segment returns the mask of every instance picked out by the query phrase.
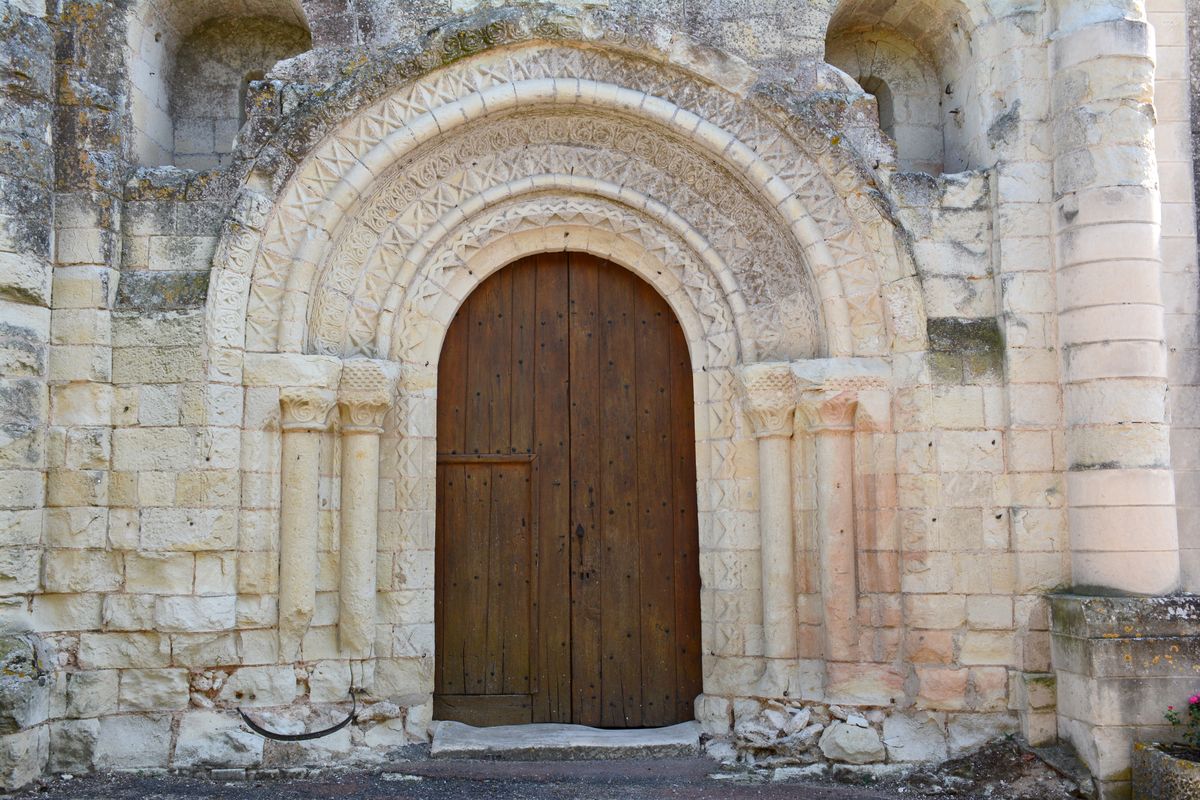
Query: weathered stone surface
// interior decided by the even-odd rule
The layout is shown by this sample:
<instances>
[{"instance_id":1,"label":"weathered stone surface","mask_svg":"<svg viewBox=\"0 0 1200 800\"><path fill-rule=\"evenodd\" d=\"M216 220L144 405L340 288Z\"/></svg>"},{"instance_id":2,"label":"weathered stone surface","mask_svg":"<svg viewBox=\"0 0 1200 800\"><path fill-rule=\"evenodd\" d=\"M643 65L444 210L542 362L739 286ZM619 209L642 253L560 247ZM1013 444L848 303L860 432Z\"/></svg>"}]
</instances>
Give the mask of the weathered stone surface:
<instances>
[{"instance_id":1,"label":"weathered stone surface","mask_svg":"<svg viewBox=\"0 0 1200 800\"><path fill-rule=\"evenodd\" d=\"M405 713L405 729L407 733L414 741L423 742L428 740L430 735L430 728L433 722L433 705L431 697L424 702L408 706Z\"/></svg>"},{"instance_id":2,"label":"weathered stone surface","mask_svg":"<svg viewBox=\"0 0 1200 800\"><path fill-rule=\"evenodd\" d=\"M349 665L335 662L324 662L314 667L309 678L309 692L312 702L324 703L329 702L344 702L349 696L351 673Z\"/></svg>"},{"instance_id":3,"label":"weathered stone surface","mask_svg":"<svg viewBox=\"0 0 1200 800\"><path fill-rule=\"evenodd\" d=\"M878 733L872 727L864 727L846 722L836 721L826 728L819 741L820 750L829 760L853 764L864 764L881 761L887 756L886 751Z\"/></svg>"},{"instance_id":4,"label":"weathered stone surface","mask_svg":"<svg viewBox=\"0 0 1200 800\"><path fill-rule=\"evenodd\" d=\"M247 729L238 717L231 714L206 711L192 711L184 715L180 726L174 754L174 765L182 767L255 767L263 761L263 738Z\"/></svg>"},{"instance_id":5,"label":"weathered stone surface","mask_svg":"<svg viewBox=\"0 0 1200 800\"><path fill-rule=\"evenodd\" d=\"M225 681L219 695L221 701L232 705L245 706L275 706L290 703L296 696L297 691L295 674L292 666L278 667L247 667L236 670Z\"/></svg>"},{"instance_id":6,"label":"weathered stone surface","mask_svg":"<svg viewBox=\"0 0 1200 800\"><path fill-rule=\"evenodd\" d=\"M1019 729L1015 718L1000 714L955 714L950 716L947 727L950 752L953 757L977 748L992 740L1012 734Z\"/></svg>"},{"instance_id":7,"label":"weathered stone surface","mask_svg":"<svg viewBox=\"0 0 1200 800\"><path fill-rule=\"evenodd\" d=\"M1052 635L1042 596L1056 587L1139 596L1200 586L1197 518L1200 399L1193 149L1200 7L1112 2L1039 4L963 2L667 3L636 0L550 5L384 1L202 4L0 1L0 625L42 631L60 647L44 685L0 676L0 734L11 730L14 775L40 762L36 729L50 727L68 763L164 766L169 752L198 766L246 760L217 717L191 719L184 707L280 706L280 725L313 728L353 685L406 710L355 736L378 745L425 737L433 708L438 357L456 308L493 271L522 256L567 249L614 260L653 285L676 312L693 375L705 688L695 718L744 762L800 762L880 730L892 762L943 757L1010 730L1064 732L1113 785L1126 783L1129 747L1185 689L1200 635L1195 599L1055 598ZM365 422L281 415L280 387L341 391L343 359L403 366L397 403L371 406L381 454L347 444ZM348 730L326 742L263 750L282 765L334 760L356 747ZM282 422L309 429L305 479L284 481ZM768 370L770 406L736 393L735 375ZM168 711L190 742L182 751L161 730Z\"/></svg>"},{"instance_id":8,"label":"weathered stone surface","mask_svg":"<svg viewBox=\"0 0 1200 800\"><path fill-rule=\"evenodd\" d=\"M120 707L122 711L137 710L178 710L188 707L189 689L188 671L181 669L131 669L120 671Z\"/></svg>"},{"instance_id":9,"label":"weathered stone surface","mask_svg":"<svg viewBox=\"0 0 1200 800\"><path fill-rule=\"evenodd\" d=\"M1132 778L1132 800L1195 800L1200 797L1200 765L1187 759L1177 758L1158 748L1155 744L1138 742L1133 745Z\"/></svg>"},{"instance_id":10,"label":"weathered stone surface","mask_svg":"<svg viewBox=\"0 0 1200 800\"><path fill-rule=\"evenodd\" d=\"M50 731L48 726L42 725L37 727L0 736L0 788L11 790L23 787L40 777L45 769L49 756Z\"/></svg>"},{"instance_id":11,"label":"weathered stone surface","mask_svg":"<svg viewBox=\"0 0 1200 800\"><path fill-rule=\"evenodd\" d=\"M131 270L122 272L118 286L116 309L122 310L136 309L146 311L186 309L203 305L207 295L209 273L205 271L176 271Z\"/></svg>"},{"instance_id":12,"label":"weathered stone surface","mask_svg":"<svg viewBox=\"0 0 1200 800\"><path fill-rule=\"evenodd\" d=\"M444 758L482 758L523 760L538 759L551 760L672 757L691 756L699 753L700 726L693 722L657 729L603 730L582 726L549 724L477 728L460 723L443 721L435 725L431 755Z\"/></svg>"},{"instance_id":13,"label":"weathered stone surface","mask_svg":"<svg viewBox=\"0 0 1200 800\"><path fill-rule=\"evenodd\" d=\"M387 720L371 727L364 733L364 740L367 746L374 748L388 748L402 746L410 741L405 729L404 721L399 719Z\"/></svg>"},{"instance_id":14,"label":"weathered stone surface","mask_svg":"<svg viewBox=\"0 0 1200 800\"><path fill-rule=\"evenodd\" d=\"M168 764L171 744L171 717L163 714L111 716L101 718L99 743L95 750L95 764L98 769L119 769L164 767Z\"/></svg>"},{"instance_id":15,"label":"weathered stone surface","mask_svg":"<svg viewBox=\"0 0 1200 800\"><path fill-rule=\"evenodd\" d=\"M44 646L33 634L0 637L0 735L11 734L39 725L47 719L49 711L50 687L48 672L50 665Z\"/></svg>"},{"instance_id":16,"label":"weathered stone surface","mask_svg":"<svg viewBox=\"0 0 1200 800\"><path fill-rule=\"evenodd\" d=\"M119 688L119 672L115 670L100 670L68 673L66 677L66 712L70 718L82 718L95 717L116 712L118 706Z\"/></svg>"},{"instance_id":17,"label":"weathered stone surface","mask_svg":"<svg viewBox=\"0 0 1200 800\"><path fill-rule=\"evenodd\" d=\"M889 762L939 762L948 758L948 747L944 723L934 714L908 714L894 713L885 718L882 729L882 740L886 748Z\"/></svg>"},{"instance_id":18,"label":"weathered stone surface","mask_svg":"<svg viewBox=\"0 0 1200 800\"><path fill-rule=\"evenodd\" d=\"M85 773L93 768L101 731L101 724L97 719L57 720L50 725L50 754L48 769L54 773Z\"/></svg>"}]
</instances>

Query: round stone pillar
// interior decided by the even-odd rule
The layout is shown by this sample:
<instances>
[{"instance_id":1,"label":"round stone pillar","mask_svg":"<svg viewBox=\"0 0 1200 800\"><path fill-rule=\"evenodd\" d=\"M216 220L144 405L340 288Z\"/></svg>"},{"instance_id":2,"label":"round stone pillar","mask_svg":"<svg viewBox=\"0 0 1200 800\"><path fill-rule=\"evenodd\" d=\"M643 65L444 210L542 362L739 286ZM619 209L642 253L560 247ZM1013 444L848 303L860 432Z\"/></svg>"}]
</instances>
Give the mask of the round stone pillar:
<instances>
[{"instance_id":1,"label":"round stone pillar","mask_svg":"<svg viewBox=\"0 0 1200 800\"><path fill-rule=\"evenodd\" d=\"M1154 39L1139 3L1113 0L1093 3L1060 3L1058 27L1050 42L1053 114L1056 280L1063 377L1073 584L1081 591L1115 591L1139 594L1166 594L1179 588L1180 568L1166 408L1167 365L1160 277L1160 208L1154 146Z\"/></svg>"},{"instance_id":2,"label":"round stone pillar","mask_svg":"<svg viewBox=\"0 0 1200 800\"><path fill-rule=\"evenodd\" d=\"M282 427L279 593L279 630L280 654L286 660L298 659L302 639L312 620L315 609L316 583L318 571L319 491L320 446L323 433L328 429L330 413L336 400L335 391L311 387L287 387L280 390L281 423Z\"/></svg>"},{"instance_id":3,"label":"round stone pillar","mask_svg":"<svg viewBox=\"0 0 1200 800\"><path fill-rule=\"evenodd\" d=\"M760 494L760 524L764 652L766 667L760 690L770 694L781 694L786 690L788 668L797 656L796 617L796 587L794 573L794 554L791 447L796 403L796 380L787 363L765 363L744 367L741 373L746 409L758 443Z\"/></svg>"},{"instance_id":4,"label":"round stone pillar","mask_svg":"<svg viewBox=\"0 0 1200 800\"><path fill-rule=\"evenodd\" d=\"M380 439L386 414L394 403L397 369L394 363L364 359L354 359L343 362L338 399L341 422L341 516L339 558L340 569L338 634L340 649L352 658L364 658L370 655L374 639L376 592L376 555L378 543L379 465Z\"/></svg>"}]
</instances>

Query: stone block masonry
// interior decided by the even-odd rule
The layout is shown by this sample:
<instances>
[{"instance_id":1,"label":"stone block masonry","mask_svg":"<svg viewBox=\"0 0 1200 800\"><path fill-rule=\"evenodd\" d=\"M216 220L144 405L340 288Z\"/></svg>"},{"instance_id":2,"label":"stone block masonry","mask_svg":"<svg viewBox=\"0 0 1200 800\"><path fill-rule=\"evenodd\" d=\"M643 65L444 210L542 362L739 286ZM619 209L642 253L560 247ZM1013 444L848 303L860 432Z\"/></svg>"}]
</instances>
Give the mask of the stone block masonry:
<instances>
[{"instance_id":1,"label":"stone block masonry","mask_svg":"<svg viewBox=\"0 0 1200 800\"><path fill-rule=\"evenodd\" d=\"M212 770L337 763L429 735L438 647L438 417L453 412L437 394L443 339L467 297L508 263L549 251L585 252L633 272L665 300L680 325L693 385L695 449L695 514L700 641L703 692L694 706L714 756L758 763L812 760L903 764L948 758L1015 730L1036 744L1062 738L1084 755L1105 798L1128 798L1132 740L1167 734L1158 718L1198 663L1188 591L1198 584L1194 482L1197 284L1186 56L1191 38L1184 0L1052 2L1041 8L961 0L757 4L753 16L723 0L673 7L631 0L563 7L521 4L217 0L209 3L0 0L0 660L0 784L14 788L49 772L145 768ZM363 710L358 723L310 746L265 743L239 724L236 707L287 733L328 726L347 712L352 691ZM534 312L513 329L535 336L555 324Z\"/></svg>"}]
</instances>

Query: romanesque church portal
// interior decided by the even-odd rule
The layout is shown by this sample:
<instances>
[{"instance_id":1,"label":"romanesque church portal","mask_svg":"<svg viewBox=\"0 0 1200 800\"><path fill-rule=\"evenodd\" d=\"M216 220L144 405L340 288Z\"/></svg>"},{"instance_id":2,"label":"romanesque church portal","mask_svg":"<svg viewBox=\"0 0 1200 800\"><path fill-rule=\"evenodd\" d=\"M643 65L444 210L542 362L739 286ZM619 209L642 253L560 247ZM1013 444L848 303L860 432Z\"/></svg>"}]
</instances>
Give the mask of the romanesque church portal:
<instances>
[{"instance_id":1,"label":"romanesque church portal","mask_svg":"<svg viewBox=\"0 0 1200 800\"><path fill-rule=\"evenodd\" d=\"M0 0L0 782L11 789L53 773L140 768L198 771L348 763L399 744L429 741L439 724L570 723L612 729L682 726L713 759L753 761L778 738L794 760L897 764L945 760L1007 735L1072 745L1093 773L1102 798L1129 798L1131 742L1162 735L1161 706L1187 701L1200 648L1200 478L1200 308L1191 141L1193 0L852 0L506 3L465 0ZM310 747L269 742L246 728L236 708L286 734L332 726L355 707L359 719Z\"/></svg>"}]
</instances>

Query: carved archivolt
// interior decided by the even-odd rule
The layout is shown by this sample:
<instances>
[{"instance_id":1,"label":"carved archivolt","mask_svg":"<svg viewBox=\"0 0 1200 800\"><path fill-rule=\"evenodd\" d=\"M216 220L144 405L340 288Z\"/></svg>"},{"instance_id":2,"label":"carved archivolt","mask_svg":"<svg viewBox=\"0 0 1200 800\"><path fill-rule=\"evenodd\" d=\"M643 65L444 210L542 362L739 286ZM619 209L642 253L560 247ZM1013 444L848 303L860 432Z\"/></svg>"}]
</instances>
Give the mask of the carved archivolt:
<instances>
[{"instance_id":1,"label":"carved archivolt","mask_svg":"<svg viewBox=\"0 0 1200 800\"><path fill-rule=\"evenodd\" d=\"M465 59L428 75L355 113L307 157L266 215L261 196L243 201L244 211L229 227L219 252L210 306L211 339L217 348L299 351L309 347L339 354L379 355L381 307L396 285L406 286L407 254L447 226L462 209L492 197L533 190L547 172L606 181L676 211L698 238L694 251L715 253L730 271L717 281L730 303L744 303L749 313L739 336L750 335L742 345L753 358L887 353L890 349L919 349L921 332L915 280L864 174L849 166L829 135L799 117L788 118L768 103L746 100L684 71L611 51L560 44L530 44ZM265 215L261 239L253 230ZM218 371L226 354L215 352Z\"/></svg>"},{"instance_id":2,"label":"carved archivolt","mask_svg":"<svg viewBox=\"0 0 1200 800\"><path fill-rule=\"evenodd\" d=\"M393 326L383 332L378 348L401 361L421 360L415 352L451 320L438 318L448 307L443 301L447 294L461 302L490 272L518 254L509 247L499 259L489 258L488 248L506 239L521 238L524 233L537 232L541 241L559 241L559 247L590 251L622 262L624 253L639 256L637 265L627 264L657 287L682 313L681 321L693 342L707 341L713 352L698 355L704 366L731 366L737 362L734 334L734 314L711 269L678 237L660 228L655 222L621 205L596 198L551 195L506 202L458 227L416 260L414 275L407 288L396 288L382 312L395 320Z\"/></svg>"},{"instance_id":3,"label":"carved archivolt","mask_svg":"<svg viewBox=\"0 0 1200 800\"><path fill-rule=\"evenodd\" d=\"M796 244L771 225L772 210L715 165L698 160L671 139L621 121L583 116L519 117L487 124L487 135L464 135L430 150L384 184L339 235L320 280L320 289L309 301L309 347L323 353L372 353L381 299L377 295L419 258L427 240L487 209L488 198L506 198L528 193L594 193L643 211L641 226L658 228L662 214L675 218L677 228L686 229L702 251L714 254L721 264L718 279L725 293L735 293L751 307L751 317L762 321L756 338L758 349L791 358L816 355L821 340L819 315ZM619 140L631 151L595 152L595 143ZM656 204L663 214L644 213Z\"/></svg>"}]
</instances>

